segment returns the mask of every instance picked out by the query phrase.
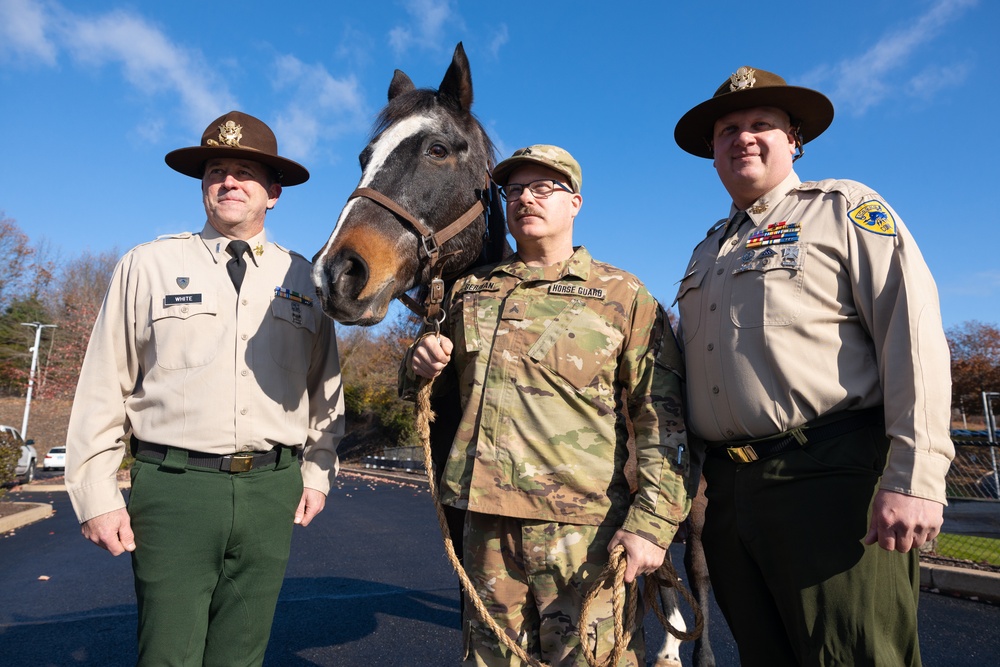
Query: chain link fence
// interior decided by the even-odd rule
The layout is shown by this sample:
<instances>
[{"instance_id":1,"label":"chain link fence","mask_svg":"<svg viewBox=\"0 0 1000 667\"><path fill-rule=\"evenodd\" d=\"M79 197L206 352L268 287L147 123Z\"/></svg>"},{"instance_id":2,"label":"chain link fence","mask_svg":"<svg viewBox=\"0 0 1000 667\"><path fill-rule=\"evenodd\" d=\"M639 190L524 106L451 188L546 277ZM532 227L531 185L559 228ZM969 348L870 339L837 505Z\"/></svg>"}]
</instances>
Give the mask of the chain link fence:
<instances>
[{"instance_id":1,"label":"chain link fence","mask_svg":"<svg viewBox=\"0 0 1000 667\"><path fill-rule=\"evenodd\" d=\"M951 432L956 452L946 480L946 491L949 502L941 535L922 552L922 558L964 567L1000 571L1000 447L991 442L986 431L958 431Z\"/></svg>"}]
</instances>

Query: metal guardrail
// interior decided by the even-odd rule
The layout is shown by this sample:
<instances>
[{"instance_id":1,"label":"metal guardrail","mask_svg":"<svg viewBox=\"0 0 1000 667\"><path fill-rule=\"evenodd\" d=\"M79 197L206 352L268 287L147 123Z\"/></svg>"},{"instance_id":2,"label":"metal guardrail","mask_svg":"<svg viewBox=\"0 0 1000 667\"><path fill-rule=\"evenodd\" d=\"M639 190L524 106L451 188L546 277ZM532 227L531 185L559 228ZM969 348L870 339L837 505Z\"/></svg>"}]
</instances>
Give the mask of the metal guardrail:
<instances>
[{"instance_id":1,"label":"metal guardrail","mask_svg":"<svg viewBox=\"0 0 1000 667\"><path fill-rule=\"evenodd\" d=\"M366 468L371 469L394 470L401 470L410 472L421 473L425 472L424 462L420 460L408 459L410 458L402 459L393 457L375 456L366 456L361 458L361 464Z\"/></svg>"}]
</instances>

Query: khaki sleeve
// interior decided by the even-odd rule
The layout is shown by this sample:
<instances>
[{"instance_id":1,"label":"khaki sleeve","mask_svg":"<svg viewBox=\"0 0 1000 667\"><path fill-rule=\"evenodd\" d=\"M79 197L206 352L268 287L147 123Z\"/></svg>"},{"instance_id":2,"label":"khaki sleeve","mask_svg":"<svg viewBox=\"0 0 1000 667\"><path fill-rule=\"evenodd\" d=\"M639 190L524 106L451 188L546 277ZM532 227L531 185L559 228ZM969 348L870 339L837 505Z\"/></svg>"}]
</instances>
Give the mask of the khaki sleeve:
<instances>
[{"instance_id":1,"label":"khaki sleeve","mask_svg":"<svg viewBox=\"0 0 1000 667\"><path fill-rule=\"evenodd\" d=\"M136 339L136 277L131 269L135 254L129 253L118 262L92 332L79 378L67 433L66 484L75 513L81 523L99 515L125 507L125 501L118 487L117 476L126 450L125 439L130 430L125 410L125 401L134 391L140 380Z\"/></svg>"},{"instance_id":2,"label":"khaki sleeve","mask_svg":"<svg viewBox=\"0 0 1000 667\"><path fill-rule=\"evenodd\" d=\"M323 316L314 343L313 355L307 380L307 389L309 393L309 424L307 440L304 447L301 467L304 486L328 494L339 468L337 449L345 433L345 417L343 385L333 319Z\"/></svg>"}]
</instances>

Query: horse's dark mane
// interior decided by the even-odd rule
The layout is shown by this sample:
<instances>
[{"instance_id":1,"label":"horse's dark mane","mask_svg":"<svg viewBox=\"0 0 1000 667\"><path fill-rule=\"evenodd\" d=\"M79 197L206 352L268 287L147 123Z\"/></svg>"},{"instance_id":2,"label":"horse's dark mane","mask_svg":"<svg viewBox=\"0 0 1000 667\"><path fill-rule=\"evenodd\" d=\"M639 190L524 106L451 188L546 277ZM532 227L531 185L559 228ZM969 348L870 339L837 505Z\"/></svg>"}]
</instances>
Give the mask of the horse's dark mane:
<instances>
[{"instance_id":1,"label":"horse's dark mane","mask_svg":"<svg viewBox=\"0 0 1000 667\"><path fill-rule=\"evenodd\" d=\"M370 140L375 138L396 122L404 118L433 110L438 105L445 106L456 118L467 117L475 131L482 138L485 151L486 167L491 173L496 163L496 148L491 138L474 113L461 111L456 100L446 96L439 96L436 90L423 88L413 90L394 98L379 112L371 132Z\"/></svg>"}]
</instances>

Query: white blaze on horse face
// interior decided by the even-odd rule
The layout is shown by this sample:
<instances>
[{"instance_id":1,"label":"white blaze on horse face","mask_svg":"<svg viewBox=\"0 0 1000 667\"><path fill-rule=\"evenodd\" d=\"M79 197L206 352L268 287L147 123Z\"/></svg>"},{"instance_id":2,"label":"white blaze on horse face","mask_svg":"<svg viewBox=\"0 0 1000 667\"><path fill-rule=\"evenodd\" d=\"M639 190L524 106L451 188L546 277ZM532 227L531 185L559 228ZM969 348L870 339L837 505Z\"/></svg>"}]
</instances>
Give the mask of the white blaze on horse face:
<instances>
[{"instance_id":1,"label":"white blaze on horse face","mask_svg":"<svg viewBox=\"0 0 1000 667\"><path fill-rule=\"evenodd\" d=\"M357 187L369 187L400 143L414 135L435 130L438 125L437 119L428 115L414 115L391 126L379 137L372 147L372 154ZM324 261L345 221L357 202L356 198L350 200L341 212L332 234L314 263L312 275L314 284L326 295L322 268Z\"/></svg>"}]
</instances>

